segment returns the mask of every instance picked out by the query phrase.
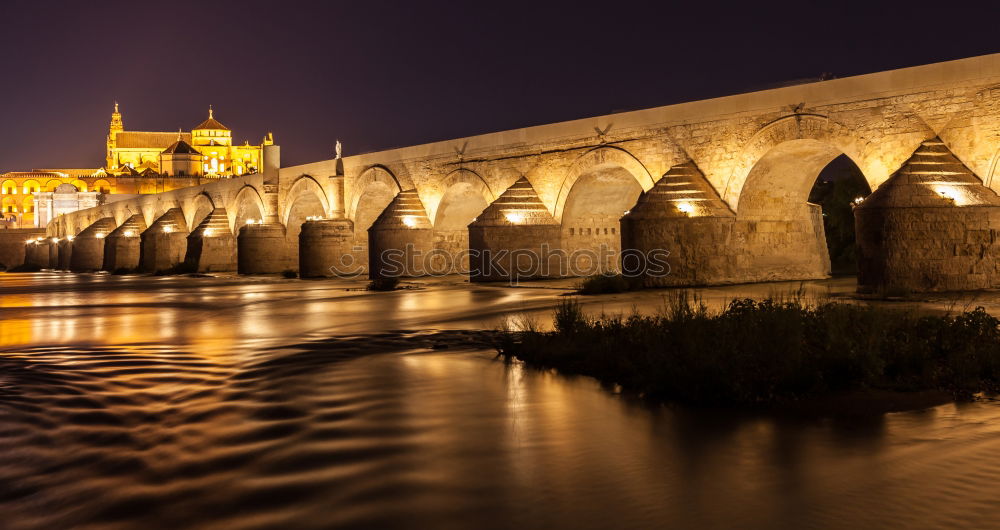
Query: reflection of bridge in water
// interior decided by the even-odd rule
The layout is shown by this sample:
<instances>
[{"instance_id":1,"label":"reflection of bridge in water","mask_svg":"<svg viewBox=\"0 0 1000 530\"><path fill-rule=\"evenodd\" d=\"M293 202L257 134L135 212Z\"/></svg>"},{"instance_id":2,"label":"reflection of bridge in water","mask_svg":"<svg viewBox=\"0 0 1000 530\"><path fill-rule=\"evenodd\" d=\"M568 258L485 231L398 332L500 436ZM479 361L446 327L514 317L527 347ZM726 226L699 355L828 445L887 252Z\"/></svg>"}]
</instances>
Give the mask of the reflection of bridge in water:
<instances>
[{"instance_id":1,"label":"reflection of bridge in water","mask_svg":"<svg viewBox=\"0 0 1000 530\"><path fill-rule=\"evenodd\" d=\"M1000 286L996 265L1000 204L993 189L1000 144L1000 54L446 141L288 167L279 167L278 146L268 146L262 173L113 203L64 215L49 225L46 241L28 246L28 259L47 266L59 263L75 270L138 268L153 271L186 262L194 270L262 273L301 268L303 275L323 275L346 255L367 267L369 252L405 248L432 251L540 249L544 246L570 251L667 248L672 274L652 282L681 285L824 277L830 271L820 211L806 199L819 172L836 157L846 154L857 166L875 192L858 210L862 284L879 288L954 289ZM602 267L617 266L612 257Z\"/></svg>"}]
</instances>

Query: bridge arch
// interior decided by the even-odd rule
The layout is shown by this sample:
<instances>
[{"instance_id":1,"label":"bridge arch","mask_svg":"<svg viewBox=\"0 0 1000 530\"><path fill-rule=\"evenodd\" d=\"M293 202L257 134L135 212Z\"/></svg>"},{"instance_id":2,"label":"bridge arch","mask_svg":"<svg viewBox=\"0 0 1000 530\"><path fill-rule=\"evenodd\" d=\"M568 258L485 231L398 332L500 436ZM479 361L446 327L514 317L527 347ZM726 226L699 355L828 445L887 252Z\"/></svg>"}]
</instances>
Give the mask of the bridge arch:
<instances>
[{"instance_id":1,"label":"bridge arch","mask_svg":"<svg viewBox=\"0 0 1000 530\"><path fill-rule=\"evenodd\" d=\"M866 170L866 154L861 146L861 140L855 137L847 127L820 114L795 114L781 117L762 126L742 147L736 158L734 168L726 182L722 196L735 211L739 211L739 203L743 197L743 189L747 182L750 174L761 160L774 149L788 142L799 140L811 140L815 142L812 149L802 148L810 157L819 156L819 151L825 151L829 156L828 163L841 154L846 154L862 171L872 188L876 185L872 171ZM787 175L789 180L775 183L781 186L794 186L806 180L794 175ZM809 187L826 164L817 168L808 181Z\"/></svg>"},{"instance_id":2,"label":"bridge arch","mask_svg":"<svg viewBox=\"0 0 1000 530\"><path fill-rule=\"evenodd\" d=\"M300 217L304 220L307 216L325 216L330 210L326 194L321 184L311 175L304 174L298 177L292 184L289 189L281 222L287 226L290 221Z\"/></svg>"},{"instance_id":3,"label":"bridge arch","mask_svg":"<svg viewBox=\"0 0 1000 530\"><path fill-rule=\"evenodd\" d=\"M202 192L182 202L181 207L186 222L191 230L198 226L216 207L215 201L211 196L204 192Z\"/></svg>"},{"instance_id":4,"label":"bridge arch","mask_svg":"<svg viewBox=\"0 0 1000 530\"><path fill-rule=\"evenodd\" d=\"M433 236L435 249L442 250L451 256L462 256L462 263L458 264L460 270L468 270L468 265L469 233L468 226L497 198L486 182L477 172L463 168L452 171L441 182L441 194L433 209L427 208L433 222Z\"/></svg>"},{"instance_id":5,"label":"bridge arch","mask_svg":"<svg viewBox=\"0 0 1000 530\"><path fill-rule=\"evenodd\" d=\"M303 223L310 217L325 217L330 210L326 194L323 188L315 178L307 174L303 174L296 179L289 188L281 218L282 223L285 227L285 237L289 256L298 256L299 238Z\"/></svg>"},{"instance_id":6,"label":"bridge arch","mask_svg":"<svg viewBox=\"0 0 1000 530\"><path fill-rule=\"evenodd\" d=\"M115 203L111 203L113 206L113 216L115 220L116 226L120 226L131 217L137 213L130 203L132 201L119 201Z\"/></svg>"},{"instance_id":7,"label":"bridge arch","mask_svg":"<svg viewBox=\"0 0 1000 530\"><path fill-rule=\"evenodd\" d=\"M173 196L151 195L149 200L140 202L140 207L146 226L150 226L160 217L172 208L180 208L181 206Z\"/></svg>"},{"instance_id":8,"label":"bridge arch","mask_svg":"<svg viewBox=\"0 0 1000 530\"><path fill-rule=\"evenodd\" d=\"M239 229L246 224L248 220L253 220L258 223L263 221L266 216L266 208L262 197L257 189L250 185L244 185L236 194L232 202L232 206L227 208L227 212L231 229L234 233L238 233Z\"/></svg>"},{"instance_id":9,"label":"bridge arch","mask_svg":"<svg viewBox=\"0 0 1000 530\"><path fill-rule=\"evenodd\" d=\"M466 230L469 223L491 203L496 199L496 195L490 188L487 182L477 173L469 169L461 168L451 172L442 180L440 188L442 192L438 201L429 212L434 220L433 226L435 230Z\"/></svg>"},{"instance_id":10,"label":"bridge arch","mask_svg":"<svg viewBox=\"0 0 1000 530\"><path fill-rule=\"evenodd\" d=\"M736 239L744 242L741 261L749 265L747 272L753 280L821 278L831 272L831 247L840 258L846 245L854 248L853 214L848 203L853 197L829 196L823 207L810 202L810 195L826 167L848 169L848 175L827 182L862 197L871 192L871 180L851 153L842 148L844 143L812 138L795 138L775 143L757 158L743 179L736 202ZM824 208L835 214L841 214L832 226L837 234L827 234ZM854 258L846 261L844 273L854 269ZM852 185L844 178L857 178L860 184Z\"/></svg>"},{"instance_id":11,"label":"bridge arch","mask_svg":"<svg viewBox=\"0 0 1000 530\"><path fill-rule=\"evenodd\" d=\"M402 189L399 179L389 168L383 165L374 165L365 169L355 182L352 188L352 198L346 215L354 222L355 234L359 241L367 241L367 230L390 202Z\"/></svg>"},{"instance_id":12,"label":"bridge arch","mask_svg":"<svg viewBox=\"0 0 1000 530\"><path fill-rule=\"evenodd\" d=\"M651 188L654 183L649 171L633 156L623 149L612 147L599 147L588 152L576 160L570 167L564 179L556 204L556 218L561 224L561 248L569 257L569 273L573 275L588 275L617 270L619 261L618 254L621 242L620 219L636 202L642 192Z\"/></svg>"},{"instance_id":13,"label":"bridge arch","mask_svg":"<svg viewBox=\"0 0 1000 530\"><path fill-rule=\"evenodd\" d=\"M999 146L990 161L987 172L984 178L984 182L985 186L997 191L997 187L1000 187L1000 148Z\"/></svg>"},{"instance_id":14,"label":"bridge arch","mask_svg":"<svg viewBox=\"0 0 1000 530\"><path fill-rule=\"evenodd\" d=\"M557 219L561 220L564 214L567 203L574 188L580 179L586 179L603 172L607 174L616 172L623 176L625 171L640 187L642 192L648 190L654 185L654 181L648 169L634 156L624 149L611 146L602 146L590 150L575 160L567 170L564 175L555 206L554 215Z\"/></svg>"}]
</instances>

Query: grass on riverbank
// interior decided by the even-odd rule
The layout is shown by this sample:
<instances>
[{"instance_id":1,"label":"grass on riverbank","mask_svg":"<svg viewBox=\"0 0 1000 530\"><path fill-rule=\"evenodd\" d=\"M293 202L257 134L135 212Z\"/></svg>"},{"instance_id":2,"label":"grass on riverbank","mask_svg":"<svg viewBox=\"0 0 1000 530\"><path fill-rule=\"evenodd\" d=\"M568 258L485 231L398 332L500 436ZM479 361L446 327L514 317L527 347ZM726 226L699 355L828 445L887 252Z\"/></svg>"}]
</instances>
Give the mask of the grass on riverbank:
<instances>
[{"instance_id":1,"label":"grass on riverbank","mask_svg":"<svg viewBox=\"0 0 1000 530\"><path fill-rule=\"evenodd\" d=\"M626 277L620 274L599 274L583 279L578 286L577 294L589 295L619 293L637 290L642 288L642 282L640 278L632 278Z\"/></svg>"},{"instance_id":2,"label":"grass on riverbank","mask_svg":"<svg viewBox=\"0 0 1000 530\"><path fill-rule=\"evenodd\" d=\"M703 304L682 294L669 299L658 316L616 316L586 317L575 300L564 301L555 313L555 331L540 331L529 325L527 331L502 330L498 340L499 355L509 360L515 358L538 368L555 368L566 373L583 374L653 398L702 405L749 405L785 402L863 390L900 392L945 391L963 400L980 391L1000 391L1000 322L980 308L954 316L921 316L898 310L835 302L807 305L800 300L735 300L719 314L711 314Z\"/></svg>"}]
</instances>

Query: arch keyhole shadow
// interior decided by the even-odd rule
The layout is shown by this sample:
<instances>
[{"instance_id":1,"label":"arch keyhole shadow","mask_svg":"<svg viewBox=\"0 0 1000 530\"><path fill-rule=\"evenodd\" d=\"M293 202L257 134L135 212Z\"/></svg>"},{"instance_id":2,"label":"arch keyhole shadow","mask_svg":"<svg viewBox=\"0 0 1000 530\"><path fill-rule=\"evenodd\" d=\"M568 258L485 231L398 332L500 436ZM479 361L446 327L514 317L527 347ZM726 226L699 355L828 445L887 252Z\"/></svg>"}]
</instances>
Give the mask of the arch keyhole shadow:
<instances>
[{"instance_id":1,"label":"arch keyhole shadow","mask_svg":"<svg viewBox=\"0 0 1000 530\"><path fill-rule=\"evenodd\" d=\"M824 169L843 156L848 162L839 161L836 167L850 163L857 175L861 173L855 164L838 148L818 140L800 139L784 142L774 147L758 160L749 173L740 195L734 236L743 243L737 259L748 281L758 281L825 278L832 273L822 206L809 201L811 192Z\"/></svg>"}]
</instances>

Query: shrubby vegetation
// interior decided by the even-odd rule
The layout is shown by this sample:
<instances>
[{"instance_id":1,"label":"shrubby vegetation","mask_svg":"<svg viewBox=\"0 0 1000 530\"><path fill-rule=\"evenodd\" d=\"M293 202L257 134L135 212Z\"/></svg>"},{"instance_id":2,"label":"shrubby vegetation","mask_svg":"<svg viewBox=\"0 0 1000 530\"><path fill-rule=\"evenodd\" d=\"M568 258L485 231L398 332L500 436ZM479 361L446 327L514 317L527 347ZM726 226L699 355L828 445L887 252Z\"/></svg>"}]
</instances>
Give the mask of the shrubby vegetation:
<instances>
[{"instance_id":1,"label":"shrubby vegetation","mask_svg":"<svg viewBox=\"0 0 1000 530\"><path fill-rule=\"evenodd\" d=\"M578 293L586 295L617 293L641 289L642 285L640 278L629 278L619 274L599 274L584 279L578 286Z\"/></svg>"},{"instance_id":2,"label":"shrubby vegetation","mask_svg":"<svg viewBox=\"0 0 1000 530\"><path fill-rule=\"evenodd\" d=\"M915 391L944 390L962 400L980 391L1000 391L1000 322L980 308L954 316L922 316L898 310L835 302L810 306L799 300L735 300L719 314L711 314L702 303L677 294L657 316L614 316L586 317L575 300L564 301L555 313L555 330L501 331L497 345L500 357L521 360L531 366L590 376L652 398L704 405L754 405L861 390Z\"/></svg>"},{"instance_id":3,"label":"shrubby vegetation","mask_svg":"<svg viewBox=\"0 0 1000 530\"><path fill-rule=\"evenodd\" d=\"M371 280L367 287L367 290L374 291L392 291L397 289L400 281L398 277L387 277L383 278L376 278Z\"/></svg>"}]
</instances>

